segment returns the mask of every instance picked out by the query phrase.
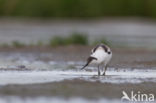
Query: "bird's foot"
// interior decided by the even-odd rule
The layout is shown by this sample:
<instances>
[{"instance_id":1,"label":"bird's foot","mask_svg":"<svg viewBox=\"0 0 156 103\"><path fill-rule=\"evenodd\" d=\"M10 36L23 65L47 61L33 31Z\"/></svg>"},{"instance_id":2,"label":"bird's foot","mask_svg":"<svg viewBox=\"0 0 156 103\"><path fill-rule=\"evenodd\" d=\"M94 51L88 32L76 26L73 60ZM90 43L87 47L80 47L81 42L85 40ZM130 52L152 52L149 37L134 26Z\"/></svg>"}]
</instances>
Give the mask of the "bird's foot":
<instances>
[{"instance_id":1,"label":"bird's foot","mask_svg":"<svg viewBox=\"0 0 156 103\"><path fill-rule=\"evenodd\" d=\"M105 72L101 75L105 76Z\"/></svg>"}]
</instances>

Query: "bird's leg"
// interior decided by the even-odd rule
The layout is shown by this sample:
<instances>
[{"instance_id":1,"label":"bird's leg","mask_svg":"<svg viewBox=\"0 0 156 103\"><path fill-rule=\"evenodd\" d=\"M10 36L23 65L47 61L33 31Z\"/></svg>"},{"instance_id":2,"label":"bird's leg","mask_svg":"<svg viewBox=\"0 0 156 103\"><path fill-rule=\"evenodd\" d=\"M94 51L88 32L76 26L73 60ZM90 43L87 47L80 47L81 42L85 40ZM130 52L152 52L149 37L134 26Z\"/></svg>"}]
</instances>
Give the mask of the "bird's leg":
<instances>
[{"instance_id":1,"label":"bird's leg","mask_svg":"<svg viewBox=\"0 0 156 103\"><path fill-rule=\"evenodd\" d=\"M98 76L100 76L100 69L98 64Z\"/></svg>"},{"instance_id":2,"label":"bird's leg","mask_svg":"<svg viewBox=\"0 0 156 103\"><path fill-rule=\"evenodd\" d=\"M103 76L105 76L105 73L107 69L107 65L105 65L104 70Z\"/></svg>"}]
</instances>

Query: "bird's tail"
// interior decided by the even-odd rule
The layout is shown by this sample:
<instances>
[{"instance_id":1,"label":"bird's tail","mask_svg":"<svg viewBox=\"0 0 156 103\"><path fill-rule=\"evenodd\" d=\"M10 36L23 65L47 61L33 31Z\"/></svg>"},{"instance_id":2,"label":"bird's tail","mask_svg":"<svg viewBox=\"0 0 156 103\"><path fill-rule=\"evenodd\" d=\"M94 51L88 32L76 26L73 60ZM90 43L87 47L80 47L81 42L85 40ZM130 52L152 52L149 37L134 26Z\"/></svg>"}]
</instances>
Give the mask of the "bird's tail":
<instances>
[{"instance_id":1,"label":"bird's tail","mask_svg":"<svg viewBox=\"0 0 156 103\"><path fill-rule=\"evenodd\" d=\"M98 59L94 57L90 57L87 59L87 63L80 69L82 70L89 65L91 61L95 59L96 60Z\"/></svg>"}]
</instances>

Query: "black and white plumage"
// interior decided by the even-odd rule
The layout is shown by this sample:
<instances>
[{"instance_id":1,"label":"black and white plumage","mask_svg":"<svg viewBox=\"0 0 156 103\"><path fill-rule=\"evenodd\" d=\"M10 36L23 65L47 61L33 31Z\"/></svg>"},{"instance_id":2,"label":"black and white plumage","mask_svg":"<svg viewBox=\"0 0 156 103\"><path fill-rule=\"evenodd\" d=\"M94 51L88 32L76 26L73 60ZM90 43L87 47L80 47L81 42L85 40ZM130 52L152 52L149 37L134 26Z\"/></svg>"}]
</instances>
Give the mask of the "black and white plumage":
<instances>
[{"instance_id":1,"label":"black and white plumage","mask_svg":"<svg viewBox=\"0 0 156 103\"><path fill-rule=\"evenodd\" d=\"M110 48L106 45L102 44L100 44L98 45L94 48L92 49L91 54L87 60L87 63L80 69L83 69L89 65L90 64L96 64L98 67L98 75L100 75L100 70L99 66L102 65L105 67L103 68L104 70L103 74L104 76L107 69L108 64L110 61L112 57L112 52Z\"/></svg>"}]
</instances>

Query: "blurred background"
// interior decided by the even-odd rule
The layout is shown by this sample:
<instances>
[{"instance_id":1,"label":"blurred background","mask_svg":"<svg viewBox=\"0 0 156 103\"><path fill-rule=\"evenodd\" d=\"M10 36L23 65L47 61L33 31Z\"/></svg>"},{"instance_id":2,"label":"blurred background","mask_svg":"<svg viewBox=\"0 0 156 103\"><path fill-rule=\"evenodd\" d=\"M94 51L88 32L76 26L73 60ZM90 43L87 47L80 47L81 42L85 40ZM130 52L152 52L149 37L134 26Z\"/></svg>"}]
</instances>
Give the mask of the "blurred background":
<instances>
[{"instance_id":1,"label":"blurred background","mask_svg":"<svg viewBox=\"0 0 156 103\"><path fill-rule=\"evenodd\" d=\"M123 89L127 93L131 93L131 89L139 95L152 93L156 95L156 25L156 0L0 0L0 103L76 103L120 103ZM85 64L91 50L97 43L104 43L110 46L113 52L113 57L110 63L106 76L97 77L97 68L93 66L88 66L84 71L79 69Z\"/></svg>"},{"instance_id":2,"label":"blurred background","mask_svg":"<svg viewBox=\"0 0 156 103\"><path fill-rule=\"evenodd\" d=\"M92 1L88 0L10 0L0 0L0 42L1 46L5 46L12 45L16 46L33 45L56 45L79 44L91 45L99 42L103 42L114 46L127 47L155 48L156 48L156 19L156 1L154 0L101 0ZM78 37L80 39L74 39Z\"/></svg>"}]
</instances>

